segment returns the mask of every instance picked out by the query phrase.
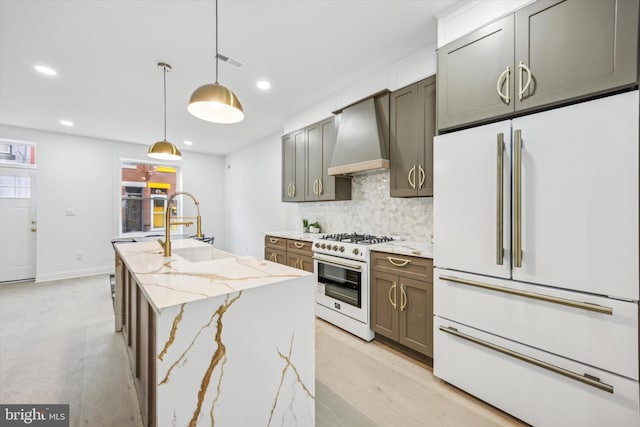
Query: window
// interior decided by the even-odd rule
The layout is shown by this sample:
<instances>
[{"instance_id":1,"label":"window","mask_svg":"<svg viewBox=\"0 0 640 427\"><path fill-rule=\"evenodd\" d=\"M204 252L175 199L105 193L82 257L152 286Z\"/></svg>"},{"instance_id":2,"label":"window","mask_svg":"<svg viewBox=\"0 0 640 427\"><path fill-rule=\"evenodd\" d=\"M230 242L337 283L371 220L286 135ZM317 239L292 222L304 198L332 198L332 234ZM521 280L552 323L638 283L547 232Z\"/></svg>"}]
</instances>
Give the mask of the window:
<instances>
[{"instance_id":1,"label":"window","mask_svg":"<svg viewBox=\"0 0 640 427\"><path fill-rule=\"evenodd\" d=\"M122 161L121 168L121 184L120 188L121 200L121 234L134 233L146 233L153 234L163 233L165 229L165 211L168 197L179 190L179 168L171 166L132 161ZM170 216L174 218L178 216L180 211L180 199L175 199L172 204Z\"/></svg>"},{"instance_id":2,"label":"window","mask_svg":"<svg viewBox=\"0 0 640 427\"><path fill-rule=\"evenodd\" d=\"M30 199L32 196L32 182L30 176L0 175L0 198L9 198Z\"/></svg>"},{"instance_id":3,"label":"window","mask_svg":"<svg viewBox=\"0 0 640 427\"><path fill-rule=\"evenodd\" d=\"M22 142L4 139L0 139L0 165L4 165L33 168L36 168L36 148L34 143Z\"/></svg>"}]
</instances>

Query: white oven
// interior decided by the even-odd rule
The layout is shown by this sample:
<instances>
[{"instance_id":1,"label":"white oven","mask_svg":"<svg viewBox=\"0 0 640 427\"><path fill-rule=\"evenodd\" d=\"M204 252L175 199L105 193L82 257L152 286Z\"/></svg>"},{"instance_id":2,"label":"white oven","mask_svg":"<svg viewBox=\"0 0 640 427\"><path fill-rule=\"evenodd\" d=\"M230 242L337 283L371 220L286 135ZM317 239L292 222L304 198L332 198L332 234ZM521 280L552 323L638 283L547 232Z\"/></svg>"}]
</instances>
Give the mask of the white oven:
<instances>
[{"instance_id":1,"label":"white oven","mask_svg":"<svg viewBox=\"0 0 640 427\"><path fill-rule=\"evenodd\" d=\"M365 324L369 324L369 279L368 262L348 259L317 253L314 257L314 265L317 279L316 302L329 309Z\"/></svg>"}]
</instances>

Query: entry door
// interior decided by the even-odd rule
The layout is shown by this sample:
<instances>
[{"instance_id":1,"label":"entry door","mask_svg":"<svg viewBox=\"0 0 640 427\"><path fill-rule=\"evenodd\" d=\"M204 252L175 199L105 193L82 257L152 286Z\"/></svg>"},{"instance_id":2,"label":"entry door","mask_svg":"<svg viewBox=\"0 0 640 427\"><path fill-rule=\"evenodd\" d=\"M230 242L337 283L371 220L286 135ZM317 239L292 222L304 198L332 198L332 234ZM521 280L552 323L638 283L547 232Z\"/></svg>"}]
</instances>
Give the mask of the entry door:
<instances>
[{"instance_id":1,"label":"entry door","mask_svg":"<svg viewBox=\"0 0 640 427\"><path fill-rule=\"evenodd\" d=\"M8 168L0 167L0 282L35 279L36 243L36 236L37 232L35 196L35 171L30 169Z\"/></svg>"}]
</instances>

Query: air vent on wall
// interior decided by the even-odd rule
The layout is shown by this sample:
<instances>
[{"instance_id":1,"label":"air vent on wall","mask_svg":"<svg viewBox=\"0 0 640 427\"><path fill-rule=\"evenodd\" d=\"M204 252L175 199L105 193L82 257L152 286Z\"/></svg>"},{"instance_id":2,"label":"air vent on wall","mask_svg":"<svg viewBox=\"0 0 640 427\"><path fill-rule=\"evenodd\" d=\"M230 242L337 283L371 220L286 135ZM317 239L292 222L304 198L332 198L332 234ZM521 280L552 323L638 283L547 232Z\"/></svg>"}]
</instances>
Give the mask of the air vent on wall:
<instances>
[{"instance_id":1,"label":"air vent on wall","mask_svg":"<svg viewBox=\"0 0 640 427\"><path fill-rule=\"evenodd\" d=\"M218 53L217 57L220 61L225 62L229 64L238 67L244 66L242 62L236 59L228 57L222 54Z\"/></svg>"}]
</instances>

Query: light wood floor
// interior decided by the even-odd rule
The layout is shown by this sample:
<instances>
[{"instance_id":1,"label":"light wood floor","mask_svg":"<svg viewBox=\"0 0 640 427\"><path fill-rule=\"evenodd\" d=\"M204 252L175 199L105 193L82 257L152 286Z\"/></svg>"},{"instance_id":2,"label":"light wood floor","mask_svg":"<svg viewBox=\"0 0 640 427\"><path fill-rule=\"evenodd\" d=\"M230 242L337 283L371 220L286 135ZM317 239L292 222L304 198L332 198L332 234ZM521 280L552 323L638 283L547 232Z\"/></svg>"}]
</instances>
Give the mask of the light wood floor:
<instances>
[{"instance_id":1,"label":"light wood floor","mask_svg":"<svg viewBox=\"0 0 640 427\"><path fill-rule=\"evenodd\" d=\"M113 332L113 318L108 275L55 282L0 284L0 403L70 403L70 426L99 426L138 427L142 425L121 336ZM408 358L377 342L367 343L321 320L316 321L316 423L317 427L420 426L505 426L523 425L516 420L433 377L431 368Z\"/></svg>"}]
</instances>

